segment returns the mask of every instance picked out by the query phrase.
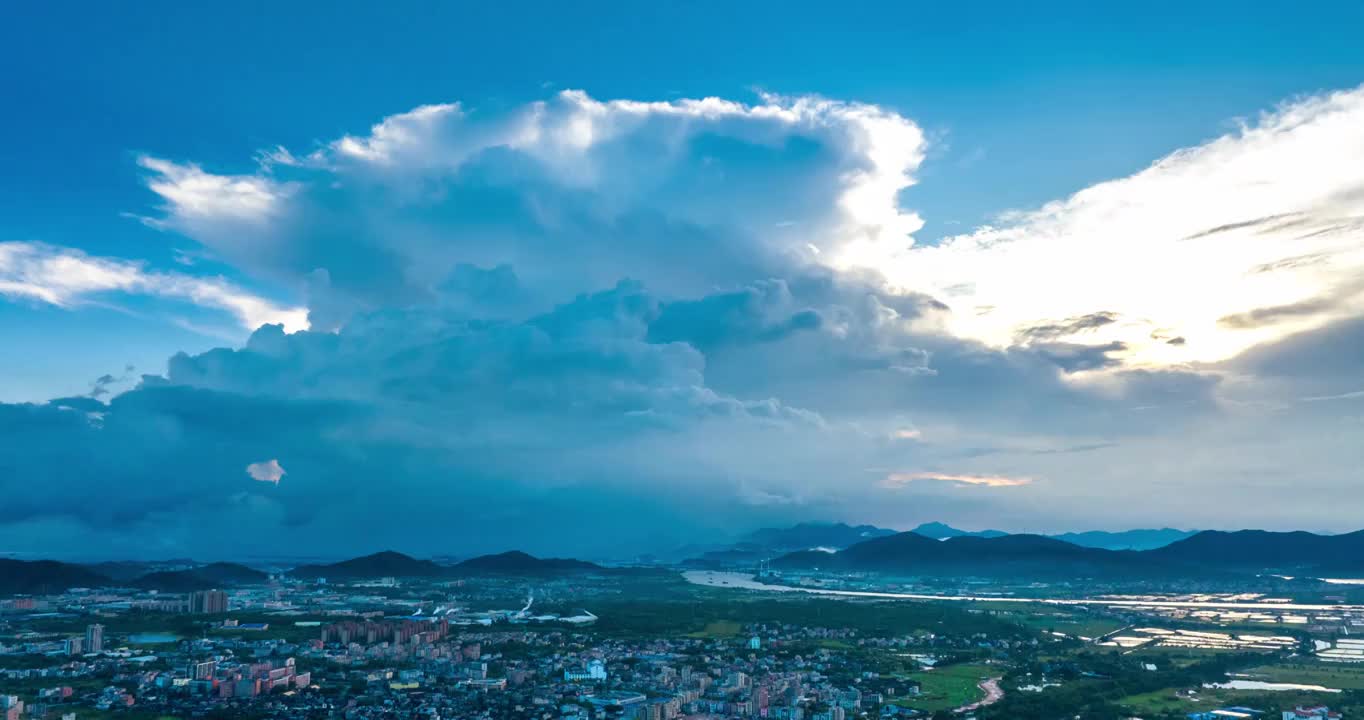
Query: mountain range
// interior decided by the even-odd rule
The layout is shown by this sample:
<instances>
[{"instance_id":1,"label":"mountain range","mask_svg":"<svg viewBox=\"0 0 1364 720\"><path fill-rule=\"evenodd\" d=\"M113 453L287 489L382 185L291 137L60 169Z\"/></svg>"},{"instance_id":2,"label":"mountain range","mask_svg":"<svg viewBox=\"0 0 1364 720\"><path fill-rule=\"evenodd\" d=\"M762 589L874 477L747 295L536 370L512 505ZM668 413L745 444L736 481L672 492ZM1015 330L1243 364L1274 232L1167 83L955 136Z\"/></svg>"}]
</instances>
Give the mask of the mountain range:
<instances>
[{"instance_id":1,"label":"mountain range","mask_svg":"<svg viewBox=\"0 0 1364 720\"><path fill-rule=\"evenodd\" d=\"M738 545L750 545L778 551L783 550L791 551L822 547L840 549L866 540L895 534L896 531L869 525L854 526L843 523L800 523L786 528L764 528L756 530L741 538Z\"/></svg>"},{"instance_id":2,"label":"mountain range","mask_svg":"<svg viewBox=\"0 0 1364 720\"><path fill-rule=\"evenodd\" d=\"M299 566L290 571L291 576L302 578L358 579L384 577L438 577L486 574L537 576L559 575L603 571L601 566L585 561L556 558L541 559L519 551L475 557L452 565L443 565L427 560L418 559L393 551L384 551L378 553L330 564L316 564Z\"/></svg>"},{"instance_id":3,"label":"mountain range","mask_svg":"<svg viewBox=\"0 0 1364 720\"><path fill-rule=\"evenodd\" d=\"M1309 577L1364 577L1364 530L1338 535L1250 530L1232 532L1202 531L1155 549L1137 550L1089 547L1041 535L965 533L939 539L915 531L891 533L867 526L846 526L800 527L762 537L773 543L864 538L838 550L825 545L785 553L771 560L773 568L863 571L914 576L983 576L1025 578L1115 578L1206 577L1211 574L1273 573ZM178 560L173 570L151 570L129 580L96 571L107 564L88 566L47 560L27 561L0 558L0 594L51 593L74 587L135 587L176 592L264 582L269 576L259 570L233 563L196 564L186 569ZM298 578L459 577L472 575L561 576L583 573L628 572L574 559L539 558L517 551L477 557L449 565L387 551L334 563L301 565L290 572ZM113 567L121 573L131 572L135 563L116 563ZM927 531L942 534L942 528L929 527Z\"/></svg>"},{"instance_id":4,"label":"mountain range","mask_svg":"<svg viewBox=\"0 0 1364 720\"><path fill-rule=\"evenodd\" d=\"M997 530L965 531L940 522L926 522L910 530L913 533L936 540L943 540L958 537L977 537L992 538L1005 536L1009 533Z\"/></svg>"},{"instance_id":5,"label":"mountain range","mask_svg":"<svg viewBox=\"0 0 1364 720\"><path fill-rule=\"evenodd\" d=\"M1150 551L1151 556L1168 561L1246 571L1270 569L1286 572L1323 576L1333 573L1349 573L1364 570L1364 530L1338 535L1320 535L1303 531L1285 532L1271 532L1259 530L1243 530L1234 532L1206 531L1165 547Z\"/></svg>"},{"instance_id":6,"label":"mountain range","mask_svg":"<svg viewBox=\"0 0 1364 720\"><path fill-rule=\"evenodd\" d=\"M130 583L133 587L170 592L186 592L237 585L262 584L270 578L267 573L237 563L218 562L184 570L162 571L151 572L134 579Z\"/></svg>"},{"instance_id":7,"label":"mountain range","mask_svg":"<svg viewBox=\"0 0 1364 720\"><path fill-rule=\"evenodd\" d=\"M1300 532L1237 531L1229 532L1205 531L1152 550L1113 550L1081 546L1050 537L1023 534L988 537L966 535L936 540L911 531L861 542L837 552L798 551L771 561L775 568L845 570L928 576L1056 577L1160 577L1272 571L1316 576L1364 572L1364 531L1331 536Z\"/></svg>"},{"instance_id":8,"label":"mountain range","mask_svg":"<svg viewBox=\"0 0 1364 720\"><path fill-rule=\"evenodd\" d=\"M1115 550L1150 550L1166 546L1197 534L1196 530L1181 530L1169 528L1159 529L1137 529L1115 532L1097 531L1071 532L1049 536L1056 539L1087 547Z\"/></svg>"},{"instance_id":9,"label":"mountain range","mask_svg":"<svg viewBox=\"0 0 1364 720\"><path fill-rule=\"evenodd\" d=\"M807 550L837 551L873 539L897 535L897 531L870 525L850 525L843 523L820 523L806 522L787 527L759 529L741 537L731 545L698 549L683 560L685 566L709 568L747 566L789 553ZM1116 532L1094 531L1045 536L1081 547L1114 550L1148 550L1164 546L1191 536L1197 531L1165 529L1140 529ZM966 531L940 522L926 522L908 531L936 541L964 537L999 538L1010 534L999 530Z\"/></svg>"},{"instance_id":10,"label":"mountain range","mask_svg":"<svg viewBox=\"0 0 1364 720\"><path fill-rule=\"evenodd\" d=\"M456 564L451 569L457 574L467 573L521 575L556 575L604 571L603 567L586 561L564 558L537 558L521 551L512 551L499 554L476 557Z\"/></svg>"},{"instance_id":11,"label":"mountain range","mask_svg":"<svg viewBox=\"0 0 1364 720\"><path fill-rule=\"evenodd\" d=\"M48 560L28 561L0 558L0 594L34 594L58 592L73 587L95 587L113 584L110 578L80 565Z\"/></svg>"},{"instance_id":12,"label":"mountain range","mask_svg":"<svg viewBox=\"0 0 1364 720\"><path fill-rule=\"evenodd\" d=\"M264 583L270 578L267 573L240 564L223 562L202 564L189 560L156 563L128 562L101 563L89 566L48 560L28 561L0 558L0 594L53 593L76 587L126 587L172 592L188 592L205 589ZM558 576L597 572L619 572L579 559L539 558L517 551L481 556L450 565L441 564L392 551L384 551L329 564L308 564L293 568L288 574L303 579L330 578L348 580L387 577L457 577L473 575L501 575L535 577Z\"/></svg>"},{"instance_id":13,"label":"mountain range","mask_svg":"<svg viewBox=\"0 0 1364 720\"><path fill-rule=\"evenodd\" d=\"M1071 532L1045 536L1083 547L1117 550L1147 550L1162 547L1194 535L1197 531L1187 531L1168 528L1156 529L1137 529L1113 532L1104 531ZM956 537L972 537L995 538L1009 534L998 530L966 531L938 522L928 522L920 525L909 532L940 540Z\"/></svg>"}]
</instances>

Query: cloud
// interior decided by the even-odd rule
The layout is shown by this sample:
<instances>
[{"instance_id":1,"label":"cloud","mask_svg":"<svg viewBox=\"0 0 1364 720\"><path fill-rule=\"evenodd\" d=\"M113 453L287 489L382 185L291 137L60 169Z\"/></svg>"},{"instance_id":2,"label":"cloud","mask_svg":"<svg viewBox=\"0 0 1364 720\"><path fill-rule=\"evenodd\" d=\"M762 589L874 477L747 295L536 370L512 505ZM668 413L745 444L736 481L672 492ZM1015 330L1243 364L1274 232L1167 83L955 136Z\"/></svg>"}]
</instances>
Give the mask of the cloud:
<instances>
[{"instance_id":1,"label":"cloud","mask_svg":"<svg viewBox=\"0 0 1364 720\"><path fill-rule=\"evenodd\" d=\"M246 466L245 471L254 481L267 482L278 485L280 481L286 472L277 459L271 459L267 461L255 462Z\"/></svg>"},{"instance_id":2,"label":"cloud","mask_svg":"<svg viewBox=\"0 0 1364 720\"><path fill-rule=\"evenodd\" d=\"M251 223L264 222L274 215L292 191L291 185L278 183L267 177L245 175L235 176L223 176L207 173L196 164L179 164L144 155L138 158L138 164L154 174L147 180L148 187L166 201L165 211L183 219L244 221Z\"/></svg>"},{"instance_id":3,"label":"cloud","mask_svg":"<svg viewBox=\"0 0 1364 720\"><path fill-rule=\"evenodd\" d=\"M624 276L641 281L665 295L695 295L786 274L788 268L815 264L834 265L857 248L906 245L923 221L897 203L898 192L911 185L927 144L921 129L903 116L875 106L809 97L766 96L751 105L713 98L664 102L602 101L568 90L547 101L507 109L470 111L457 104L429 105L383 119L366 135L342 137L301 158L279 151L254 175L215 175L195 165L145 157L148 187L164 201L155 225L185 234L231 264L263 277L298 287L307 278L326 278L309 307L335 324L356 309L432 300L456 266L513 267L526 286L539 290L542 309L566 292L611 285Z\"/></svg>"},{"instance_id":4,"label":"cloud","mask_svg":"<svg viewBox=\"0 0 1364 720\"><path fill-rule=\"evenodd\" d=\"M1233 329L1251 329L1283 323L1287 323L1317 316L1322 316L1337 308L1350 297L1321 296L1283 305L1256 308L1252 310L1222 317L1218 321L1219 325Z\"/></svg>"},{"instance_id":5,"label":"cloud","mask_svg":"<svg viewBox=\"0 0 1364 720\"><path fill-rule=\"evenodd\" d=\"M867 254L860 264L881 269L896 286L949 297L955 312L945 321L950 332L1000 347L1034 335L1074 332L1049 318L1103 318L1101 326L1084 328L1088 344L1124 343L1112 356L1126 367L1156 367L1225 360L1251 347L1322 325L1362 310L1358 294L1331 305L1314 299L1364 274L1364 184L1357 170L1364 159L1364 88L1295 99L1207 143L1173 152L1137 174L1092 186L1037 209L1007 213L994 225L888 254ZM1157 327L1185 340L1181 343L1155 341L1150 334ZM1273 323L1256 321L1256 308L1281 308L1271 312Z\"/></svg>"},{"instance_id":6,"label":"cloud","mask_svg":"<svg viewBox=\"0 0 1364 720\"><path fill-rule=\"evenodd\" d=\"M1301 398L1301 402L1320 402L1342 400L1351 400L1364 398L1364 390L1356 390L1323 396L1313 396Z\"/></svg>"},{"instance_id":7,"label":"cloud","mask_svg":"<svg viewBox=\"0 0 1364 720\"><path fill-rule=\"evenodd\" d=\"M979 486L995 488L1006 487L1017 487L1031 484L1033 480L1028 477L1013 477L998 475L981 475L922 472L922 473L896 472L887 475L882 482L882 486L889 489L902 488L912 483L925 482L941 482L952 483L963 486Z\"/></svg>"},{"instance_id":8,"label":"cloud","mask_svg":"<svg viewBox=\"0 0 1364 720\"><path fill-rule=\"evenodd\" d=\"M90 256L78 250L28 242L2 242L0 246L0 294L28 299L66 308L94 301L101 296L120 295L144 295L189 302L199 306L229 312L244 328L251 329L267 324L280 324L292 331L307 327L306 310L281 306L245 291L220 278L209 278L148 270L143 263L123 260Z\"/></svg>"},{"instance_id":9,"label":"cloud","mask_svg":"<svg viewBox=\"0 0 1364 720\"><path fill-rule=\"evenodd\" d=\"M1118 321L1119 315L1113 312L1101 311L1056 322L1049 322L1021 328L1016 334L1017 342L1050 341L1061 340L1102 328Z\"/></svg>"},{"instance_id":10,"label":"cloud","mask_svg":"<svg viewBox=\"0 0 1364 720\"><path fill-rule=\"evenodd\" d=\"M269 148L245 174L148 156L139 161L156 208L148 224L193 247L194 264L167 273L140 263L33 244L0 244L2 292L64 307L134 295L215 308L256 329L244 343L171 357L165 371L120 392L33 405L0 404L0 491L12 511L0 517L0 543L99 538L110 546L156 527L160 553L222 552L202 539L226 532L261 545L366 552L382 545L421 553L523 550L597 556L724 536L742 527L824 517L897 524L936 519L969 521L1007 510L1021 523L1165 522L1208 527L1226 505L1194 501L1172 510L1152 489L1166 484L1208 501L1268 470L1330 487L1329 471L1349 449L1329 447L1332 403L1297 401L1358 390L1359 329L1350 324L1349 276L1358 273L1350 174L1336 163L1356 155L1356 92L1304 99L1208 145L1175 153L1146 170L932 246L915 239L922 222L908 206L927 142L916 123L886 108L815 98L762 97L752 104L710 99L665 102L601 101L574 91L510 109L438 104L383 118L367 132L321 142L309 153ZM1251 329L1220 326L1219 318L1324 296L1340 298L1338 305ZM1343 517L1360 490L1341 482L1296 518ZM879 485L848 481L851 468L956 468L958 472L889 472ZM1008 455L1008 474L963 472L984 455ZM306 309L280 305L244 289L247 284L306 299ZM1024 506L1015 492L942 492L953 487L1027 486ZM455 512L462 522L433 542L429 531ZM1287 467L1294 441L1316 451ZM234 280L197 273L217 264Z\"/></svg>"}]
</instances>

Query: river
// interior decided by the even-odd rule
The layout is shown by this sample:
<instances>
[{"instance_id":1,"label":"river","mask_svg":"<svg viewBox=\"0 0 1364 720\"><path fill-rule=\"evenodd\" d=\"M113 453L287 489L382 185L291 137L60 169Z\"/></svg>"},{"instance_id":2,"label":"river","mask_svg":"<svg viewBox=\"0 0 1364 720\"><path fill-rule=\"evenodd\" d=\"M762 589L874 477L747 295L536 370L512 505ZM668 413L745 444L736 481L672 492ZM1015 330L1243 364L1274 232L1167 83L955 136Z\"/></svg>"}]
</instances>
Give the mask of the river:
<instances>
[{"instance_id":1,"label":"river","mask_svg":"<svg viewBox=\"0 0 1364 720\"><path fill-rule=\"evenodd\" d=\"M1280 691L1310 691L1332 693L1341 693L1342 689L1324 687L1319 685L1269 682L1251 680L1235 679L1220 683L1204 683L1205 688L1245 690Z\"/></svg>"}]
</instances>

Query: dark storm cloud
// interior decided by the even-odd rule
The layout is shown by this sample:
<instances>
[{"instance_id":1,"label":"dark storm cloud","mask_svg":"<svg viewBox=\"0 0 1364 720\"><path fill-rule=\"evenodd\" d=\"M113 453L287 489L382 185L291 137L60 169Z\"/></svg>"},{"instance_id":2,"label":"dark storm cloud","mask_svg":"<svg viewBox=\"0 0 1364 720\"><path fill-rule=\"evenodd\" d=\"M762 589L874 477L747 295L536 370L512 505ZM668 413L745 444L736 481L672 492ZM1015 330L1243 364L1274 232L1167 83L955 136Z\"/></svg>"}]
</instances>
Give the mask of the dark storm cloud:
<instances>
[{"instance_id":1,"label":"dark storm cloud","mask_svg":"<svg viewBox=\"0 0 1364 720\"><path fill-rule=\"evenodd\" d=\"M1112 367L1119 365L1121 361L1111 355L1127 348L1126 344L1118 341L1114 341L1100 345L1086 345L1073 343L1053 342L1034 344L1029 349L1046 358L1067 373L1095 370Z\"/></svg>"},{"instance_id":2,"label":"dark storm cloud","mask_svg":"<svg viewBox=\"0 0 1364 720\"><path fill-rule=\"evenodd\" d=\"M1338 305L1340 299L1333 297L1319 297L1290 304L1259 308L1247 312L1224 316L1218 320L1220 326L1236 329L1250 329L1313 316L1332 309Z\"/></svg>"},{"instance_id":3,"label":"dark storm cloud","mask_svg":"<svg viewBox=\"0 0 1364 720\"><path fill-rule=\"evenodd\" d=\"M1235 371L1266 377L1329 381L1355 380L1364 375L1364 318L1352 317L1331 323L1319 328L1291 335L1278 341L1252 349L1224 364Z\"/></svg>"},{"instance_id":4,"label":"dark storm cloud","mask_svg":"<svg viewBox=\"0 0 1364 720\"><path fill-rule=\"evenodd\" d=\"M1283 213L1256 218L1248 220L1224 224L1187 236L1186 240L1197 239L1221 233L1242 229L1259 227L1269 225L1282 226L1283 222L1292 218L1299 217L1299 213Z\"/></svg>"},{"instance_id":5,"label":"dark storm cloud","mask_svg":"<svg viewBox=\"0 0 1364 720\"><path fill-rule=\"evenodd\" d=\"M778 341L795 332L818 329L823 320L813 309L792 309L794 300L784 281L770 280L733 292L716 294L697 300L668 303L663 306L657 318L650 324L649 339L655 342L683 341L703 351L727 344Z\"/></svg>"},{"instance_id":6,"label":"dark storm cloud","mask_svg":"<svg viewBox=\"0 0 1364 720\"><path fill-rule=\"evenodd\" d=\"M1039 324L1019 329L1016 334L1016 342L1022 343L1055 341L1098 329L1112 324L1120 318L1116 312L1100 311L1066 319L1059 322Z\"/></svg>"}]
</instances>

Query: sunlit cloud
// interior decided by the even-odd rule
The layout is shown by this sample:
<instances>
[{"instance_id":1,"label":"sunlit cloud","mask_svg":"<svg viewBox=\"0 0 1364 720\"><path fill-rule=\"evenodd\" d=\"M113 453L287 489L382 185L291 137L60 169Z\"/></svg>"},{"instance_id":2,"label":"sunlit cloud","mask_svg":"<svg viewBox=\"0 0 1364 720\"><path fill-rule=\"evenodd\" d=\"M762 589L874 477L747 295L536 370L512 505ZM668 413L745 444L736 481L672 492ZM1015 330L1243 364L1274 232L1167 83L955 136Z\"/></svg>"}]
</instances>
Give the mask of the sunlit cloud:
<instances>
[{"instance_id":1,"label":"sunlit cloud","mask_svg":"<svg viewBox=\"0 0 1364 720\"><path fill-rule=\"evenodd\" d=\"M914 483L925 482L942 482L965 486L1004 487L1016 487L1031 484L1034 479L1027 477L1012 477L1000 475L984 475L920 472L895 472L887 475L880 484L887 489L899 489Z\"/></svg>"},{"instance_id":2,"label":"sunlit cloud","mask_svg":"<svg viewBox=\"0 0 1364 720\"><path fill-rule=\"evenodd\" d=\"M1356 281L1364 272L1364 185L1357 168L1364 166L1364 92L1364 88L1295 100L1203 145L1175 151L1135 175L1097 184L1032 211L1008 213L994 224L929 245L855 258L860 264L884 271L897 286L936 294L954 310L945 325L950 332L1001 347L1040 342L1061 342L1113 347L1112 357L1128 367L1220 361L1256 345L1358 313L1364 306L1364 294Z\"/></svg>"},{"instance_id":3,"label":"sunlit cloud","mask_svg":"<svg viewBox=\"0 0 1364 720\"><path fill-rule=\"evenodd\" d=\"M299 307L285 307L250 293L220 278L192 276L180 273L148 270L143 263L119 259L90 256L78 250L28 242L2 242L0 246L0 295L29 299L64 308L70 308L92 301L97 297L120 294L152 296L189 302L199 306L229 312L245 329L254 329L265 324L281 324L290 332L308 328L307 309Z\"/></svg>"},{"instance_id":4,"label":"sunlit cloud","mask_svg":"<svg viewBox=\"0 0 1364 720\"><path fill-rule=\"evenodd\" d=\"M382 302L393 301L395 286L416 297L428 294L458 262L488 267L511 263L522 277L608 284L628 275L656 287L714 288L755 278L727 279L721 270L765 266L758 276L775 275L774 264L838 268L842 257L901 247L924 220L896 202L900 192L912 185L929 143L920 127L904 115L875 105L808 96L763 95L753 104L712 97L666 101L600 100L571 89L546 100L507 108L468 110L458 103L431 104L385 117L364 133L341 136L304 155L277 147L258 153L258 171L242 175L217 174L192 163L142 156L146 186L161 198L160 213L146 223L190 237L223 261L261 277L292 282L323 269L332 291L359 296L360 305L375 305L374 287L382 287ZM658 247L640 240L663 232L714 236L714 250L698 247L690 262L660 262L677 243L657 236ZM491 192L516 197L514 213L492 212L461 194ZM656 218L665 224L658 228L637 227ZM576 272L565 272L564 261L582 265ZM349 262L356 268L345 274L336 267ZM792 148L819 148L817 153L792 152Z\"/></svg>"},{"instance_id":5,"label":"sunlit cloud","mask_svg":"<svg viewBox=\"0 0 1364 720\"><path fill-rule=\"evenodd\" d=\"M151 173L147 179L147 187L165 200L167 211L183 217L216 220L228 219L232 220L261 221L268 219L293 190L293 185L277 182L266 176L256 175L223 176L206 172L199 166L191 163L181 164L145 155L138 158L138 164Z\"/></svg>"}]
</instances>

